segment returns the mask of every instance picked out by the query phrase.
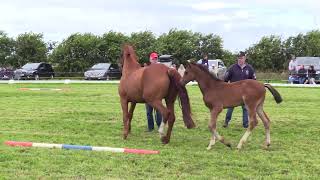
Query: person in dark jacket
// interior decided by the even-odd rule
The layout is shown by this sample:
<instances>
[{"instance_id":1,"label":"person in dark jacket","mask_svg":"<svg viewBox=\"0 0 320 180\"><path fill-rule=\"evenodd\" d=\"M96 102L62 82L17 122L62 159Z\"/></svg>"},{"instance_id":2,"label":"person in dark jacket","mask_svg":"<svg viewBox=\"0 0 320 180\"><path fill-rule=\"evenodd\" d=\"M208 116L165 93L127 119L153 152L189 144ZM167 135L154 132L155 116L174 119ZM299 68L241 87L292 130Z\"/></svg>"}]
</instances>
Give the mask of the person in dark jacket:
<instances>
[{"instance_id":1,"label":"person in dark jacket","mask_svg":"<svg viewBox=\"0 0 320 180\"><path fill-rule=\"evenodd\" d=\"M253 68L250 64L246 63L246 54L243 52L241 50L237 57L237 63L234 64L230 66L226 73L225 78L225 82L234 82L247 79L256 79L255 72ZM228 127L228 125L232 117L232 112L233 114L234 107L229 107L231 108L227 108L227 112L224 125L222 126L224 127ZM246 128L248 127L248 114L247 110L244 105L242 105L243 115L243 127Z\"/></svg>"},{"instance_id":2,"label":"person in dark jacket","mask_svg":"<svg viewBox=\"0 0 320 180\"><path fill-rule=\"evenodd\" d=\"M311 65L308 69L308 74L307 72L308 76L308 83L311 84L316 84L315 81L316 76L316 72L313 65Z\"/></svg>"},{"instance_id":3,"label":"person in dark jacket","mask_svg":"<svg viewBox=\"0 0 320 180\"><path fill-rule=\"evenodd\" d=\"M203 57L201 64L202 62L202 66L203 64L208 70L209 68L208 55L205 54Z\"/></svg>"},{"instance_id":4,"label":"person in dark jacket","mask_svg":"<svg viewBox=\"0 0 320 180\"><path fill-rule=\"evenodd\" d=\"M306 82L307 78L307 71L304 67L304 65L301 65L299 71L298 69L299 84L304 84Z\"/></svg>"}]
</instances>

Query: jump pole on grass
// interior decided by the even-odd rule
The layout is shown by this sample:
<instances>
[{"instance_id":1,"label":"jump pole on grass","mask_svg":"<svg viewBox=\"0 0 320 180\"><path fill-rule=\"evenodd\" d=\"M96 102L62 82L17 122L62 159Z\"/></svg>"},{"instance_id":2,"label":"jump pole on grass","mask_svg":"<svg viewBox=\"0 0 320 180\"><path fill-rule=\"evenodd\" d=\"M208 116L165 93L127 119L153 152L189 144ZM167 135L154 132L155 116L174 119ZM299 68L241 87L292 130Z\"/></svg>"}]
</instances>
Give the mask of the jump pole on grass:
<instances>
[{"instance_id":1,"label":"jump pole on grass","mask_svg":"<svg viewBox=\"0 0 320 180\"><path fill-rule=\"evenodd\" d=\"M159 154L159 151L151 150L138 149L122 148L105 147L87 146L78 145L60 144L56 144L40 143L28 142L10 141L6 141L5 144L9 146L29 147L51 148L62 149L80 150L99 151L105 151L118 153L122 153L141 154Z\"/></svg>"}]
</instances>

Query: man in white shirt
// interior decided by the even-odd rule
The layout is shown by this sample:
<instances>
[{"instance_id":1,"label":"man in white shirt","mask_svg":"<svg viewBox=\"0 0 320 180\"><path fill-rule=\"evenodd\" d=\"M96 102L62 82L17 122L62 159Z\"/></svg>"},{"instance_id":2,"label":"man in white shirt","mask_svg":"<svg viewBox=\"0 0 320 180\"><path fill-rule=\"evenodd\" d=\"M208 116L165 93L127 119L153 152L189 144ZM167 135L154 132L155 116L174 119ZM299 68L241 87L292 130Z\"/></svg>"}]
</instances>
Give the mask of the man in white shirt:
<instances>
[{"instance_id":1,"label":"man in white shirt","mask_svg":"<svg viewBox=\"0 0 320 180\"><path fill-rule=\"evenodd\" d=\"M297 70L297 69L296 65L297 67L296 59L294 55L292 55L292 57L289 63L288 70L289 70L289 74L291 75L296 74Z\"/></svg>"}]
</instances>

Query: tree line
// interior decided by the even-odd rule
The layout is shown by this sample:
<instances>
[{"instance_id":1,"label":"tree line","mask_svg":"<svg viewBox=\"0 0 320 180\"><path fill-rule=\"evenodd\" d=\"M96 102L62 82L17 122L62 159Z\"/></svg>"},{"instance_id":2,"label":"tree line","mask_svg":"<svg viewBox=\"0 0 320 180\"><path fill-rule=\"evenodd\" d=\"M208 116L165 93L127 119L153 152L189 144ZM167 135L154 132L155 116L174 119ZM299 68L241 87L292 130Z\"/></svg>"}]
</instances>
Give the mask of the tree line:
<instances>
[{"instance_id":1,"label":"tree line","mask_svg":"<svg viewBox=\"0 0 320 180\"><path fill-rule=\"evenodd\" d=\"M206 34L185 30L171 29L171 30L156 37L154 33L150 31L135 32L128 35L119 32L111 31L107 32L100 36L90 33L76 33L72 34L61 42L45 42L42 33L27 32L19 35L15 38L9 37L4 31L0 31L0 66L11 66L15 68L20 67L29 62L48 62L53 64L56 71L65 72L83 72L95 63L106 62L117 63L121 53L121 46L125 43L129 43L135 46L138 57L141 64L148 61L148 57L149 53L154 51L160 54L173 54L177 64L184 63L188 60L193 59L197 60L202 58L203 54L208 54L209 59L222 59L228 67L236 61L236 53L223 48L223 40L220 36L212 34ZM304 34L300 34L283 39L279 36L273 35L262 37L260 41L252 45L246 49L249 63L253 65L257 70L264 71L281 71L286 69L291 55L300 56L320 56L320 30L314 30Z\"/></svg>"}]
</instances>

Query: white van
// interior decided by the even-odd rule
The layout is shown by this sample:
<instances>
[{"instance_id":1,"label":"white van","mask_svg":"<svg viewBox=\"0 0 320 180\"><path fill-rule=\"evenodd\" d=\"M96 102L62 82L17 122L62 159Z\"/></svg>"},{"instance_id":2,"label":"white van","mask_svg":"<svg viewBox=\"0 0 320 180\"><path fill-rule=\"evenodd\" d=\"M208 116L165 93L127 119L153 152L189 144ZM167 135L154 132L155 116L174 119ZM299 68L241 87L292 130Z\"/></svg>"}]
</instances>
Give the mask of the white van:
<instances>
[{"instance_id":1,"label":"white van","mask_svg":"<svg viewBox=\"0 0 320 180\"><path fill-rule=\"evenodd\" d=\"M209 71L217 77L222 80L224 80L225 73L227 70L227 69L222 60L220 59L217 59L213 60L208 60L209 67ZM202 59L196 62L199 64L202 64Z\"/></svg>"}]
</instances>

